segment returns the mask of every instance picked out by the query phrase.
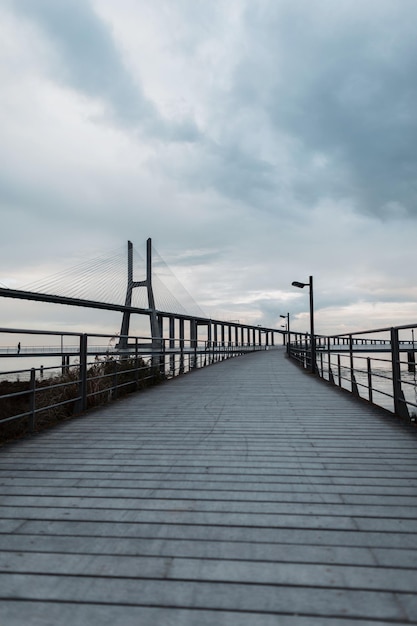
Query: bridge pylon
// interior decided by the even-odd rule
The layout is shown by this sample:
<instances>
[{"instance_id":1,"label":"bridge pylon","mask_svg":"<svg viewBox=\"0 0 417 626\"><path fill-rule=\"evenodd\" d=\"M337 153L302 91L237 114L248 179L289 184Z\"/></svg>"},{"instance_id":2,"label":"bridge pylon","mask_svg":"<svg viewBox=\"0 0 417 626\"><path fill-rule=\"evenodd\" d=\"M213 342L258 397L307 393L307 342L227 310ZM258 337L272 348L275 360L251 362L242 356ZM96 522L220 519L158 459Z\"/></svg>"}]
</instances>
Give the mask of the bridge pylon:
<instances>
[{"instance_id":1,"label":"bridge pylon","mask_svg":"<svg viewBox=\"0 0 417 626\"><path fill-rule=\"evenodd\" d=\"M131 241L128 241L128 271L125 304L126 309L123 313L118 347L121 349L126 349L128 340L131 313L129 309L132 305L132 297L133 289L139 287L145 287L147 291L150 326L153 347L158 347L162 339L162 333L158 320L155 305L152 283L152 240L148 237L147 242L146 269L146 279L141 281L133 281L133 245Z\"/></svg>"}]
</instances>

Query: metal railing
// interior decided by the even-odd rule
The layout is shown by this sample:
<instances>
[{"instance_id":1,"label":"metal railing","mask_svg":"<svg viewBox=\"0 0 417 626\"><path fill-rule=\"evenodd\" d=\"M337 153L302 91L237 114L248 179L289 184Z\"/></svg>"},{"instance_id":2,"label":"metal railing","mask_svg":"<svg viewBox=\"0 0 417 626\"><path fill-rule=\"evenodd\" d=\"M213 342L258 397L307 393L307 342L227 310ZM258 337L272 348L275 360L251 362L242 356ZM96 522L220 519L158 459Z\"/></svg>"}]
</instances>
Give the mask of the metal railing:
<instances>
[{"instance_id":1,"label":"metal railing","mask_svg":"<svg viewBox=\"0 0 417 626\"><path fill-rule=\"evenodd\" d=\"M23 366L0 370L0 428L7 423L26 420L29 432L33 432L41 421L59 420L84 411L91 407L103 404L123 394L135 391L156 383L223 360L250 352L268 349L266 345L246 343L238 344L227 341L213 341L190 339L167 339L143 337L111 337L107 335L0 329L0 335L24 337L24 342L13 342L15 347L7 345L0 349L0 361L7 365L11 363Z\"/></svg>"},{"instance_id":2,"label":"metal railing","mask_svg":"<svg viewBox=\"0 0 417 626\"><path fill-rule=\"evenodd\" d=\"M417 387L416 376L417 324L403 326L375 329L348 334L330 336L314 335L315 363L311 361L312 343L310 334L291 333L287 348L288 355L297 361L301 366L333 384L351 392L352 394L408 420L416 421L417 411Z\"/></svg>"}]
</instances>

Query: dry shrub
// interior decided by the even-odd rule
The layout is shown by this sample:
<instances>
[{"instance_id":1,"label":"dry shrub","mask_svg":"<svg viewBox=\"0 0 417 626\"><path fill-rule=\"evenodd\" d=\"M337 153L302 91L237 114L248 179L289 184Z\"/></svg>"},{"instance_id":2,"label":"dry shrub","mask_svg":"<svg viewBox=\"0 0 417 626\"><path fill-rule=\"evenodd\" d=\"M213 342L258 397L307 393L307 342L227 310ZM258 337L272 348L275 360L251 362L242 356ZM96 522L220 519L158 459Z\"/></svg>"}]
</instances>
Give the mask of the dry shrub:
<instances>
[{"instance_id":1,"label":"dry shrub","mask_svg":"<svg viewBox=\"0 0 417 626\"><path fill-rule=\"evenodd\" d=\"M87 370L87 408L103 405L116 398L145 388L158 383L164 379L158 368L151 367L141 358L119 358L106 357L102 359L97 359ZM72 366L59 375L36 381L36 410L34 431L38 432L79 414L80 375L80 366ZM27 435L30 431L30 417L24 417L1 423L2 420L31 411L30 381L5 381L0 382L0 443ZM10 398L1 397L15 393L23 394Z\"/></svg>"}]
</instances>

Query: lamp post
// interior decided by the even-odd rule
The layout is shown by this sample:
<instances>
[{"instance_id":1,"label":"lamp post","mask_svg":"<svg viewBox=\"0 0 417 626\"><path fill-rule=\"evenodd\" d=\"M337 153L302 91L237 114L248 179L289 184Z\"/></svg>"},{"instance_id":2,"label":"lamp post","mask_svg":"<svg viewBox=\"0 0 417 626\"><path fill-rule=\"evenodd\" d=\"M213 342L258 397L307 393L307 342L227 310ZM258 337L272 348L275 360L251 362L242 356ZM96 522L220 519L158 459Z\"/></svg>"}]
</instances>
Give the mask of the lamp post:
<instances>
[{"instance_id":1,"label":"lamp post","mask_svg":"<svg viewBox=\"0 0 417 626\"><path fill-rule=\"evenodd\" d=\"M287 353L289 353L290 335L290 324L289 313L285 314L287 315L280 315L280 318L286 319L286 335L284 335L284 346L286 342L287 348Z\"/></svg>"},{"instance_id":2,"label":"lamp post","mask_svg":"<svg viewBox=\"0 0 417 626\"><path fill-rule=\"evenodd\" d=\"M316 348L315 344L314 323L314 313L313 290L313 276L309 276L309 283L304 283L297 281L293 281L291 285L302 289L306 286L310 287L309 288L310 304L310 330L311 370L312 374L316 372Z\"/></svg>"}]
</instances>

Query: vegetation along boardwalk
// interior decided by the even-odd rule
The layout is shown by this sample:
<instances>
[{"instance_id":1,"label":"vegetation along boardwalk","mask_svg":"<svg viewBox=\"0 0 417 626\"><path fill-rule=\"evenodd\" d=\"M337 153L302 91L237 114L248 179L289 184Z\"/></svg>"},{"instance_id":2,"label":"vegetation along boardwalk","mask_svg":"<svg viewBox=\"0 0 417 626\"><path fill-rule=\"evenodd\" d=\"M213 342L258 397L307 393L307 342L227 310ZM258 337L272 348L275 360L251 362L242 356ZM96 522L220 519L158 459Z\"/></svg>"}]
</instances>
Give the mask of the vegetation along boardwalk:
<instances>
[{"instance_id":1,"label":"vegetation along boardwalk","mask_svg":"<svg viewBox=\"0 0 417 626\"><path fill-rule=\"evenodd\" d=\"M183 625L266 626L331 626L417 623L417 429L362 403L304 373L286 359L282 348L225 361L128 397L40 435L1 448L0 625L179 626Z\"/></svg>"}]
</instances>

